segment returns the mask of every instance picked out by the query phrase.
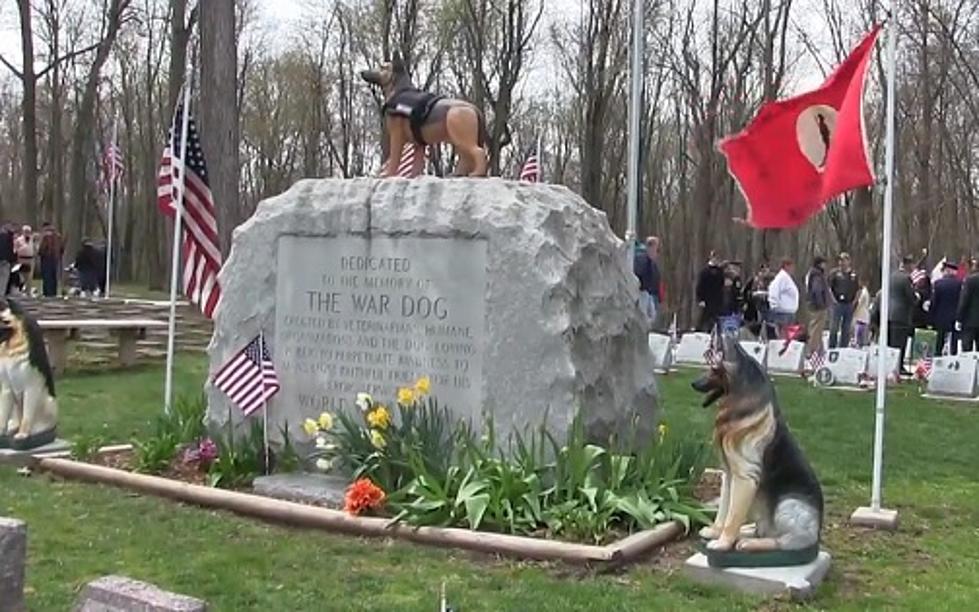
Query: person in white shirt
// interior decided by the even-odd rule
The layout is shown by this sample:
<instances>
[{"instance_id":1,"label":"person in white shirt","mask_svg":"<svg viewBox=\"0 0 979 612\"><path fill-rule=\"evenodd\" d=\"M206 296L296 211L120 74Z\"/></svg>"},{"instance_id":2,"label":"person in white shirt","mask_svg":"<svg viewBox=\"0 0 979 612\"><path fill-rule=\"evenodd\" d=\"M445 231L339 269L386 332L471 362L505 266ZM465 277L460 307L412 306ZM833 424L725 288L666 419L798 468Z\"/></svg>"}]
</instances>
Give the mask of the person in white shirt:
<instances>
[{"instance_id":1,"label":"person in white shirt","mask_svg":"<svg viewBox=\"0 0 979 612\"><path fill-rule=\"evenodd\" d=\"M783 329L788 325L792 324L795 320L799 305L799 290L792 276L794 265L792 259L786 258L782 261L780 270L770 284L768 290L769 313L770 321L776 328L778 335L782 336Z\"/></svg>"}]
</instances>

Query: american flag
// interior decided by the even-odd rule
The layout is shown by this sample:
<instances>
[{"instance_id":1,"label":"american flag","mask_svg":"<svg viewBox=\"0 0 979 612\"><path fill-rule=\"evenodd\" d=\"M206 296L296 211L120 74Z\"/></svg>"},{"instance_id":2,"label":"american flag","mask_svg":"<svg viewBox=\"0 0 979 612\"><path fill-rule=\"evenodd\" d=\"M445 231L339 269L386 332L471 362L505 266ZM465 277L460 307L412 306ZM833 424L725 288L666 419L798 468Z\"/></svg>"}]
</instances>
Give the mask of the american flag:
<instances>
[{"instance_id":1,"label":"american flag","mask_svg":"<svg viewBox=\"0 0 979 612\"><path fill-rule=\"evenodd\" d=\"M190 301L198 305L207 318L212 318L220 300L221 292L217 277L222 263L214 201L209 187L207 169L194 118L190 117L188 123L188 136L186 162L187 171L183 185L182 215L183 239L182 247L184 267L182 275L184 291ZM180 172L183 165L180 158L173 152L182 152L180 137L183 109L181 104L175 115L167 145L163 153L158 179L158 206L166 216L174 217L181 183Z\"/></svg>"},{"instance_id":2,"label":"american flag","mask_svg":"<svg viewBox=\"0 0 979 612\"><path fill-rule=\"evenodd\" d=\"M910 278L913 285L917 285L919 282L928 277L928 271L922 267L918 267L910 273Z\"/></svg>"},{"instance_id":3,"label":"american flag","mask_svg":"<svg viewBox=\"0 0 979 612\"><path fill-rule=\"evenodd\" d=\"M523 165L519 174L519 180L536 183L541 181L541 170L538 153L532 152L528 157Z\"/></svg>"},{"instance_id":4,"label":"american flag","mask_svg":"<svg viewBox=\"0 0 979 612\"><path fill-rule=\"evenodd\" d=\"M424 161L425 153L425 146L413 143L408 143L403 147L399 163L397 175L403 178L414 178L421 173L415 173L414 167L417 159L420 155Z\"/></svg>"},{"instance_id":5,"label":"american flag","mask_svg":"<svg viewBox=\"0 0 979 612\"><path fill-rule=\"evenodd\" d=\"M931 374L933 367L933 362L932 357L928 356L919 360L915 369L915 378L921 381L927 381Z\"/></svg>"},{"instance_id":6,"label":"american flag","mask_svg":"<svg viewBox=\"0 0 979 612\"><path fill-rule=\"evenodd\" d=\"M121 150L115 143L109 143L103 150L101 163L102 167L101 170L100 183L103 190L108 191L109 186L120 178L125 170L125 166Z\"/></svg>"},{"instance_id":7,"label":"american flag","mask_svg":"<svg viewBox=\"0 0 979 612\"><path fill-rule=\"evenodd\" d=\"M213 379L214 385L228 396L231 401L242 410L245 415L250 415L264 406L269 399L279 391L280 385L268 348L264 341L264 334L260 334L216 373Z\"/></svg>"},{"instance_id":8,"label":"american flag","mask_svg":"<svg viewBox=\"0 0 979 612\"><path fill-rule=\"evenodd\" d=\"M712 345L708 347L703 356L705 361L708 366L713 367L719 366L723 358L722 351Z\"/></svg>"}]
</instances>

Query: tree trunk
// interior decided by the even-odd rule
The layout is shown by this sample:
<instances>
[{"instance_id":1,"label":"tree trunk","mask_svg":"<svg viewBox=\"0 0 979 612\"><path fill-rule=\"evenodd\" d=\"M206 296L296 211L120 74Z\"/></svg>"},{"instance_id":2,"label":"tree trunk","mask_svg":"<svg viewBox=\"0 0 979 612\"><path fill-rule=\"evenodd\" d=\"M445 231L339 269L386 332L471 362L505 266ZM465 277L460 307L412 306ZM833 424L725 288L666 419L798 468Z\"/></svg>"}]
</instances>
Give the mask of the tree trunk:
<instances>
[{"instance_id":1,"label":"tree trunk","mask_svg":"<svg viewBox=\"0 0 979 612\"><path fill-rule=\"evenodd\" d=\"M23 93L22 104L24 148L25 158L23 164L23 218L28 219L37 225L38 191L38 155L36 104L36 88L37 78L34 68L34 55L30 0L18 0L21 31L23 64L22 73Z\"/></svg>"},{"instance_id":2,"label":"tree trunk","mask_svg":"<svg viewBox=\"0 0 979 612\"><path fill-rule=\"evenodd\" d=\"M97 46L96 55L89 69L81 99L77 110L71 150L69 174L70 201L72 205L68 207L68 221L65 234L69 252L78 247L87 228L85 209L87 205L98 206L90 197L90 187L86 170L90 167L91 156L90 152L94 150L95 105L102 68L108 59L122 22L122 14L129 4L129 0L112 0L109 10L107 28L104 36Z\"/></svg>"},{"instance_id":3,"label":"tree trunk","mask_svg":"<svg viewBox=\"0 0 979 612\"><path fill-rule=\"evenodd\" d=\"M238 156L239 138L236 87L237 68L235 30L235 0L210 0L201 4L201 47L202 51L200 133L218 218L219 232L225 253L230 247L232 230L242 220L238 203L239 171Z\"/></svg>"}]
</instances>

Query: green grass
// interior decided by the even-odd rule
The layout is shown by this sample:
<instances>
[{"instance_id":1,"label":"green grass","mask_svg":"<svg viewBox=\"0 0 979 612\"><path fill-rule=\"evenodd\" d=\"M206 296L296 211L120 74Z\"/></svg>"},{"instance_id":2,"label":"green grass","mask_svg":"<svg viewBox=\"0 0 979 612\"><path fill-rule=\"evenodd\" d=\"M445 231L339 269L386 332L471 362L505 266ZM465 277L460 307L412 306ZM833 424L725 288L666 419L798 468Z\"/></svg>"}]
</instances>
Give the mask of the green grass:
<instances>
[{"instance_id":1,"label":"green grass","mask_svg":"<svg viewBox=\"0 0 979 612\"><path fill-rule=\"evenodd\" d=\"M114 298L125 298L163 301L169 299L169 294L167 290L158 290L148 288L145 284L135 283L113 283L110 288L110 295Z\"/></svg>"},{"instance_id":2,"label":"green grass","mask_svg":"<svg viewBox=\"0 0 979 612\"><path fill-rule=\"evenodd\" d=\"M44 476L25 478L0 467L0 514L27 519L30 528L29 605L32 612L68 610L84 582L115 572L207 599L218 611L259 610L433 610L440 582L446 581L451 600L460 610L745 610L759 607L758 601L692 585L673 571L683 549L616 574L598 575L557 565L523 564L393 542L364 540L277 527L97 486L54 481ZM969 609L979 596L979 486L975 478L975 441L979 434L976 407L929 402L917 398L910 385L891 393L888 404L885 505L901 511L902 528L897 534L869 533L845 527L845 519L856 506L868 503L874 395L812 390L796 380L778 380L783 409L825 484L828 514L825 546L835 557L830 576L813 603L824 609ZM147 428L161 402L162 368L73 375L61 381L64 435L99 434L111 441L124 441ZM711 416L688 386L692 371L661 378L664 407L672 435L690 429L707 434ZM196 394L205 365L200 358L183 358L178 371L178 389Z\"/></svg>"}]
</instances>

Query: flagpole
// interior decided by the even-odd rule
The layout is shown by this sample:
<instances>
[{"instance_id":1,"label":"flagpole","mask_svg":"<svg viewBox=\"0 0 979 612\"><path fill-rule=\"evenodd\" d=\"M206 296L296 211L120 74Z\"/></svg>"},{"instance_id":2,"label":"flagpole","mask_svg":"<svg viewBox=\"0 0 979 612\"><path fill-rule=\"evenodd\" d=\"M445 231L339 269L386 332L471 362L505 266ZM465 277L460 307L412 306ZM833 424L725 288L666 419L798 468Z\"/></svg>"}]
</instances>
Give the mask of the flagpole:
<instances>
[{"instance_id":1,"label":"flagpole","mask_svg":"<svg viewBox=\"0 0 979 612\"><path fill-rule=\"evenodd\" d=\"M165 381L165 411L169 414L172 408L174 353L176 326L176 305L180 258L181 232L186 171L186 157L190 107L192 67L188 58L182 100L181 133L179 163L177 156L177 151L173 151L172 168L179 168L178 187L174 205L175 212L172 250L170 288L170 304L167 349L167 359Z\"/></svg>"},{"instance_id":2,"label":"flagpole","mask_svg":"<svg viewBox=\"0 0 979 612\"><path fill-rule=\"evenodd\" d=\"M898 520L897 511L882 509L882 482L884 425L887 378L887 360L890 289L889 283L892 236L892 215L894 178L896 59L898 28L896 22L896 0L891 0L889 10L888 54L885 153L885 185L883 219L883 235L880 266L881 282L876 395L871 503L870 507L860 507L851 516L851 522L858 525L896 529Z\"/></svg>"},{"instance_id":3,"label":"flagpole","mask_svg":"<svg viewBox=\"0 0 979 612\"><path fill-rule=\"evenodd\" d=\"M644 16L642 0L633 0L633 25L630 76L631 90L628 112L629 130L627 188L627 229L625 235L625 240L628 246L628 265L631 270L634 257L637 223L639 187L640 153L640 120L643 79L642 73L644 49Z\"/></svg>"},{"instance_id":4,"label":"flagpole","mask_svg":"<svg viewBox=\"0 0 979 612\"><path fill-rule=\"evenodd\" d=\"M265 474L269 475L271 471L269 462L270 458L269 453L268 413L268 400L264 399L262 404L263 422L263 433L264 455L265 459L264 464L265 470ZM262 376L262 384L264 388L265 359L264 358L265 353L264 330L259 333L259 356L260 368Z\"/></svg>"},{"instance_id":5,"label":"flagpole","mask_svg":"<svg viewBox=\"0 0 979 612\"><path fill-rule=\"evenodd\" d=\"M114 115L113 122L112 140L111 143L108 174L109 184L108 219L107 228L106 265L105 272L106 276L105 283L105 298L109 298L111 286L112 257L113 251L114 211L115 190L116 182L116 153L118 130L118 119Z\"/></svg>"},{"instance_id":6,"label":"flagpole","mask_svg":"<svg viewBox=\"0 0 979 612\"><path fill-rule=\"evenodd\" d=\"M542 136L538 135L537 142L536 155L538 167L538 183L543 182L543 162L541 156L541 137Z\"/></svg>"}]
</instances>

